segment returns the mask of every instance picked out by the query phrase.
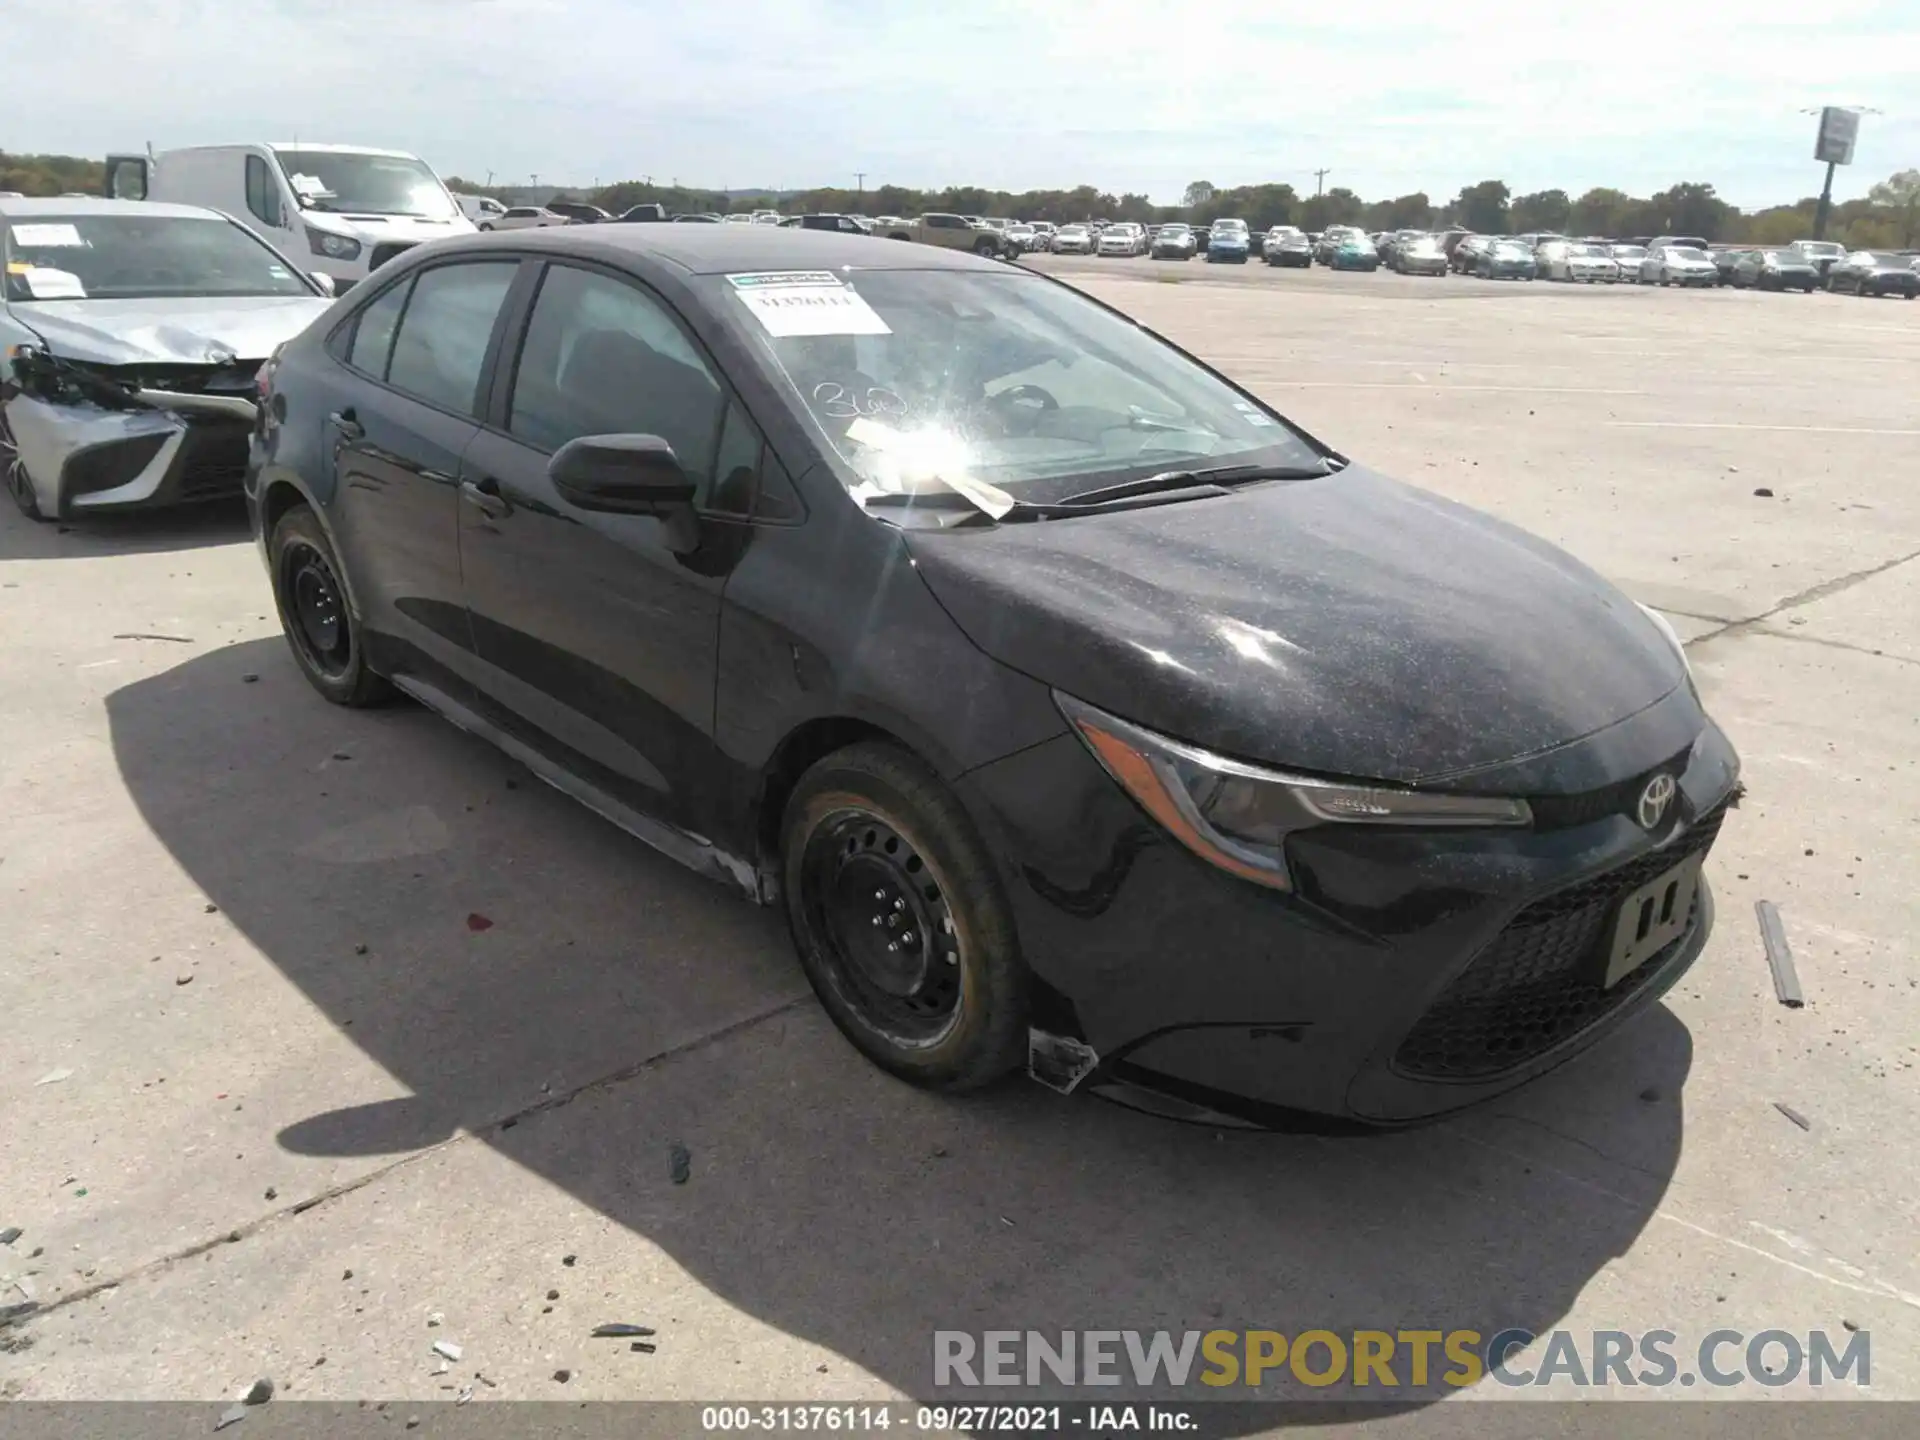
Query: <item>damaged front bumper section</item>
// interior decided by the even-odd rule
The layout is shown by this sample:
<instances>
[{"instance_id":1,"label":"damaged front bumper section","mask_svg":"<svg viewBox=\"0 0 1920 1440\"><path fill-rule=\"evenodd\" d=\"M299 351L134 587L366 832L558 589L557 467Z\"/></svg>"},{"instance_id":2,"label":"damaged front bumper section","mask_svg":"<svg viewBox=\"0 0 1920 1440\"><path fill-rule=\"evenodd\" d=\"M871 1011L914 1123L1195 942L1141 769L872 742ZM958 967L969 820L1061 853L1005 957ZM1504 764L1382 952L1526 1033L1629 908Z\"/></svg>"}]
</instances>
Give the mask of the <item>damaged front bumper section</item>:
<instances>
[{"instance_id":1,"label":"damaged front bumper section","mask_svg":"<svg viewBox=\"0 0 1920 1440\"><path fill-rule=\"evenodd\" d=\"M0 408L15 455L43 517L62 519L89 512L178 504L236 496L241 493L258 406L250 393L240 388L248 373L245 366L208 367L206 375L180 375L173 383L205 384L204 390L168 389L63 360L43 350L18 347L0 377Z\"/></svg>"}]
</instances>

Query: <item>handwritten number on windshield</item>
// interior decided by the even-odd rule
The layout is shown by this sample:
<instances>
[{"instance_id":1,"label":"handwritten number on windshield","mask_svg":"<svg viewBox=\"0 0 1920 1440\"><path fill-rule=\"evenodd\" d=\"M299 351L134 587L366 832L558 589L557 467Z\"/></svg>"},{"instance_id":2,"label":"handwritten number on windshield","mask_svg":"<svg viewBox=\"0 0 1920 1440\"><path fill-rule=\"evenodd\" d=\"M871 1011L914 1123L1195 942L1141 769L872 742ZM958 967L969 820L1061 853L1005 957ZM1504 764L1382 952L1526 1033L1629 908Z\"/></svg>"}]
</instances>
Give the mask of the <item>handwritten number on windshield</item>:
<instances>
[{"instance_id":1,"label":"handwritten number on windshield","mask_svg":"<svg viewBox=\"0 0 1920 1440\"><path fill-rule=\"evenodd\" d=\"M811 391L813 401L823 415L830 419L851 421L856 419L881 417L904 418L908 410L906 402L895 392L884 387L850 388L835 382L820 382Z\"/></svg>"}]
</instances>

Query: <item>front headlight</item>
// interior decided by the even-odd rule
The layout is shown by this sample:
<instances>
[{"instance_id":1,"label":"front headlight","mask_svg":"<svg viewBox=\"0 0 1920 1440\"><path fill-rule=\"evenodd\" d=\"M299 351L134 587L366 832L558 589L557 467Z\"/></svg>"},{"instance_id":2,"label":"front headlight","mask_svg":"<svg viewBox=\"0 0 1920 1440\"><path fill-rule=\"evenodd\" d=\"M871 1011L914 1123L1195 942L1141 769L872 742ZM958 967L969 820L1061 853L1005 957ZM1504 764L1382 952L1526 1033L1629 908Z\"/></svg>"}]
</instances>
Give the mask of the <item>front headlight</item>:
<instances>
[{"instance_id":1,"label":"front headlight","mask_svg":"<svg viewBox=\"0 0 1920 1440\"><path fill-rule=\"evenodd\" d=\"M1527 826L1533 818L1525 799L1458 795L1289 775L1225 757L1164 737L1055 691L1062 712L1108 773L1157 821L1197 855L1229 873L1281 891L1293 889L1284 851L1285 841L1293 832L1331 824L1369 824L1435 828Z\"/></svg>"},{"instance_id":2,"label":"front headlight","mask_svg":"<svg viewBox=\"0 0 1920 1440\"><path fill-rule=\"evenodd\" d=\"M344 261L356 260L361 250L361 245L357 240L308 226L305 233L312 253Z\"/></svg>"}]
</instances>

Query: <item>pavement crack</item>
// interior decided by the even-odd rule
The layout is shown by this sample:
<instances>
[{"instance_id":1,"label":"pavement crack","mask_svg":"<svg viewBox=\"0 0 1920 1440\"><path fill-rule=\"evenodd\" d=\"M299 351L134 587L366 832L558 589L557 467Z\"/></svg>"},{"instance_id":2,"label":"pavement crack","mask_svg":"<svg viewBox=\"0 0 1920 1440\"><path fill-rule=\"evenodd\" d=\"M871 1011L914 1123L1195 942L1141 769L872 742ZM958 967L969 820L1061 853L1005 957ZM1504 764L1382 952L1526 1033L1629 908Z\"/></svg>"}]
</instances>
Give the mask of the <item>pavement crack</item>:
<instances>
[{"instance_id":1,"label":"pavement crack","mask_svg":"<svg viewBox=\"0 0 1920 1440\"><path fill-rule=\"evenodd\" d=\"M1753 633L1775 634L1779 632L1761 629L1765 622L1782 614L1843 592L1902 565L1920 559L1920 549L1868 567L1820 582L1787 597L1760 614L1726 623L1685 643L1687 648L1726 638L1734 638Z\"/></svg>"},{"instance_id":2,"label":"pavement crack","mask_svg":"<svg viewBox=\"0 0 1920 1440\"><path fill-rule=\"evenodd\" d=\"M161 1274L186 1261L252 1237L268 1229L361 1190L423 1160L471 1140L492 1137L531 1116L563 1108L587 1093L607 1091L669 1062L698 1052L794 1010L812 998L809 990L704 1033L566 1091L487 1122L465 1128L446 1139L408 1153L374 1169L241 1224L41 1304L30 1311L10 1317L0 1328L20 1327L94 1297Z\"/></svg>"},{"instance_id":3,"label":"pavement crack","mask_svg":"<svg viewBox=\"0 0 1920 1440\"><path fill-rule=\"evenodd\" d=\"M1526 1116L1509 1112L1494 1112L1486 1118L1516 1122L1530 1126L1587 1151L1607 1163L1664 1183L1667 1177L1660 1172L1613 1155L1580 1136L1571 1134L1545 1122Z\"/></svg>"}]
</instances>

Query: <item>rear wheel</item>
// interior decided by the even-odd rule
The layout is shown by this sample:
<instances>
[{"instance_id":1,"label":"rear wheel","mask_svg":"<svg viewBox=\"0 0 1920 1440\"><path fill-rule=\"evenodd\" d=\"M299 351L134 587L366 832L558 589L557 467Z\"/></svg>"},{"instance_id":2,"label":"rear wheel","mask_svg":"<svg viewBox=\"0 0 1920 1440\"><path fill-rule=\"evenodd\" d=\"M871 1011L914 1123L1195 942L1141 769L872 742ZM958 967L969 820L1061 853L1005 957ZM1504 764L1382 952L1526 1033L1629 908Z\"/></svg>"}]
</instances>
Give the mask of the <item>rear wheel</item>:
<instances>
[{"instance_id":1,"label":"rear wheel","mask_svg":"<svg viewBox=\"0 0 1920 1440\"><path fill-rule=\"evenodd\" d=\"M891 744L864 741L822 759L803 776L787 805L783 826L782 865L789 928L806 974L829 1016L853 1044L883 1069L926 1089L964 1090L990 1083L1018 1067L1024 1054L1028 1017L1028 973L1018 951L1012 914L988 854L958 800L915 756Z\"/></svg>"},{"instance_id":2,"label":"rear wheel","mask_svg":"<svg viewBox=\"0 0 1920 1440\"><path fill-rule=\"evenodd\" d=\"M297 504L277 521L269 542L270 567L276 604L286 638L303 675L329 702L352 707L373 706L391 698L391 685L368 666L360 623L352 612L333 548L312 509Z\"/></svg>"}]
</instances>

